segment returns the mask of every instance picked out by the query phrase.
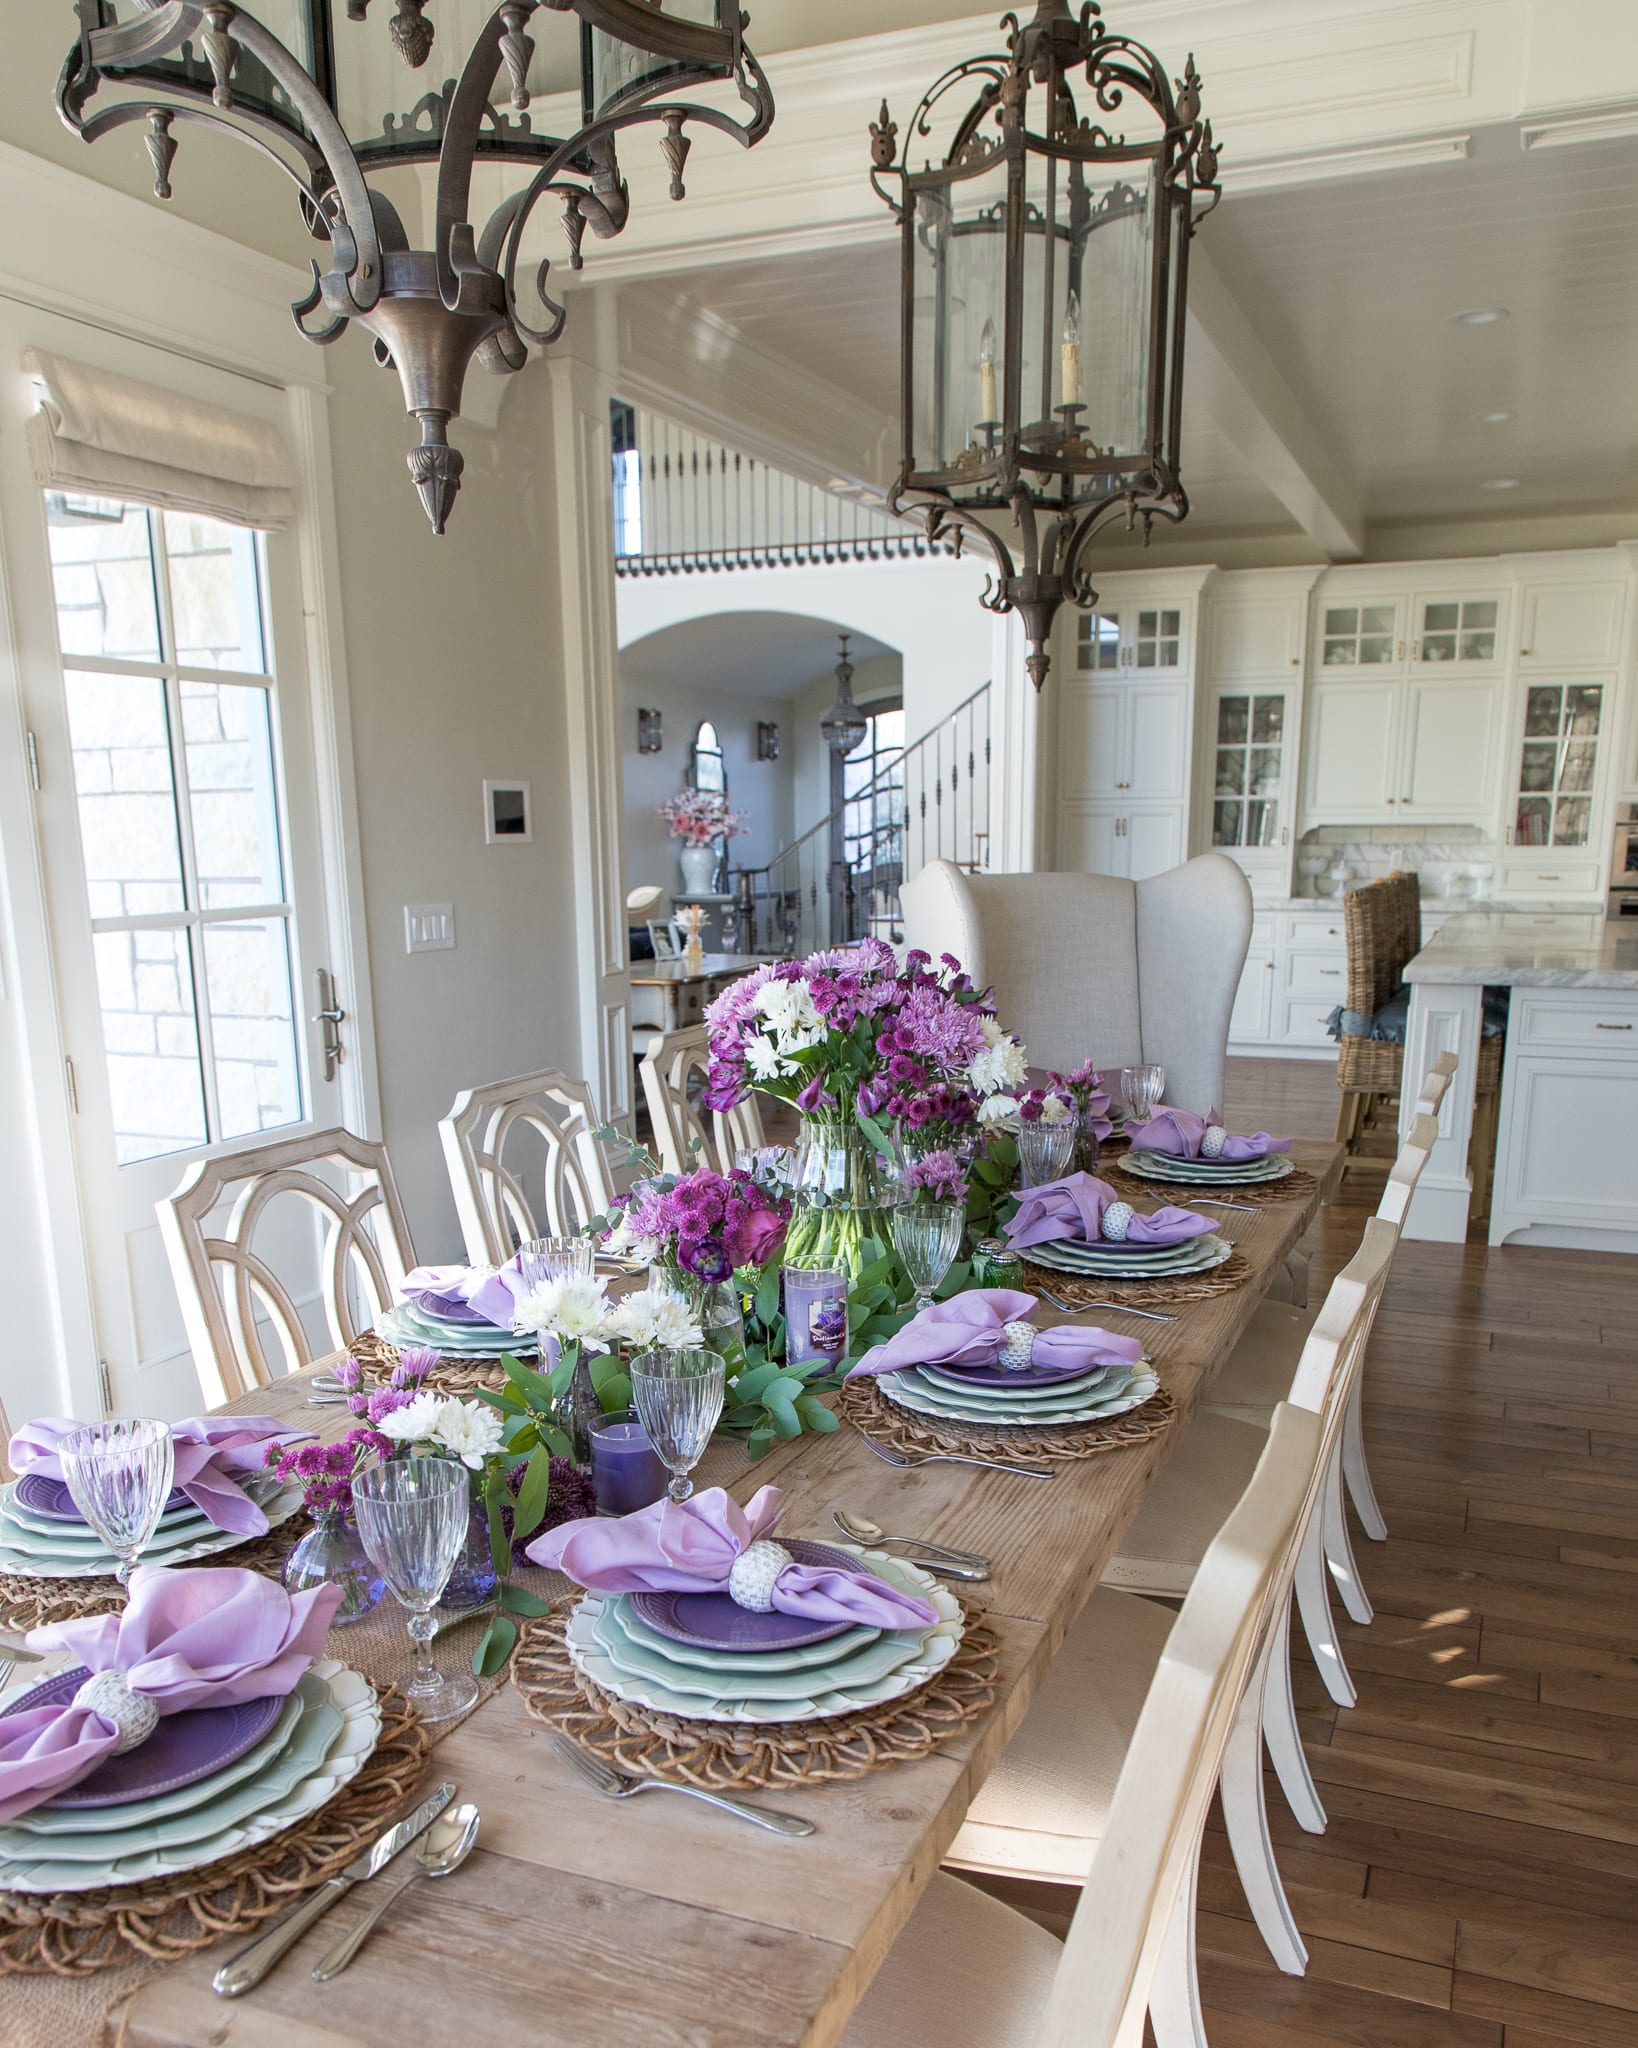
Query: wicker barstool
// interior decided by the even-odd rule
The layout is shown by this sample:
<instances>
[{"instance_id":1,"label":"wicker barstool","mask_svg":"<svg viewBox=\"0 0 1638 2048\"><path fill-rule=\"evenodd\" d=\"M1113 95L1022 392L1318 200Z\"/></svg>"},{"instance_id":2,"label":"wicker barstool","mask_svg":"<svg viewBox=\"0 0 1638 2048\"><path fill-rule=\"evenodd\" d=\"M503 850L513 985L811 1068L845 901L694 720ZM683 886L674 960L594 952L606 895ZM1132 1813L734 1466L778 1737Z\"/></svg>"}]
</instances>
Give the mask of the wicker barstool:
<instances>
[{"instance_id":1,"label":"wicker barstool","mask_svg":"<svg viewBox=\"0 0 1638 2048\"><path fill-rule=\"evenodd\" d=\"M1417 873L1400 874L1350 891L1342 901L1347 957L1346 1009L1372 1017L1400 987L1406 965L1421 948L1420 887ZM1351 1153L1382 1105L1399 1097L1404 1056L1403 1043L1343 1035L1339 1045L1338 1083L1341 1094L1336 1136ZM1481 1038L1476 1079L1477 1102L1470 1162L1474 1175L1474 1215L1486 1212L1504 1040L1498 1035Z\"/></svg>"}]
</instances>

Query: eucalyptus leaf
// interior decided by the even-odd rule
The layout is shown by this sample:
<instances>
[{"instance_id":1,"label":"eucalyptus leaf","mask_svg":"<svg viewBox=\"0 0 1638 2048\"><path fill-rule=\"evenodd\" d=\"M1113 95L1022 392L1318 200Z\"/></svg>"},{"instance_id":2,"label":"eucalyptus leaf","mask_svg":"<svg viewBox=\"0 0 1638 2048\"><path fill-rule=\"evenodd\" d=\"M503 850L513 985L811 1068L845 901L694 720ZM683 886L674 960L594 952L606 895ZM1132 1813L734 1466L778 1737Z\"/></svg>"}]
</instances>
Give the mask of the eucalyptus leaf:
<instances>
[{"instance_id":1,"label":"eucalyptus leaf","mask_svg":"<svg viewBox=\"0 0 1638 2048\"><path fill-rule=\"evenodd\" d=\"M549 1613L551 1603L511 1583L498 1587L498 1598L501 1609L512 1614L532 1618L543 1616Z\"/></svg>"},{"instance_id":2,"label":"eucalyptus leaf","mask_svg":"<svg viewBox=\"0 0 1638 2048\"><path fill-rule=\"evenodd\" d=\"M504 1614L497 1614L491 1620L471 1659L471 1669L480 1677L494 1676L504 1669L517 1643L519 1632L516 1622Z\"/></svg>"},{"instance_id":3,"label":"eucalyptus leaf","mask_svg":"<svg viewBox=\"0 0 1638 2048\"><path fill-rule=\"evenodd\" d=\"M514 1510L514 1540L532 1535L544 1517L549 1495L550 1479L550 1451L543 1445L535 1451L529 1459Z\"/></svg>"}]
</instances>

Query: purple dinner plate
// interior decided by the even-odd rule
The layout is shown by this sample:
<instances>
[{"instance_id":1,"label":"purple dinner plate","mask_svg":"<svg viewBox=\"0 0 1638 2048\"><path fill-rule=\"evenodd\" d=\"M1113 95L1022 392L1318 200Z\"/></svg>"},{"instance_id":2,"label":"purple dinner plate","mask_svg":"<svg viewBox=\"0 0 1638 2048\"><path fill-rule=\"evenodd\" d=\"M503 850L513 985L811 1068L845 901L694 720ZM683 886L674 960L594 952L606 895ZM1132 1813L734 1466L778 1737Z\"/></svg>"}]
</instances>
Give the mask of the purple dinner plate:
<instances>
[{"instance_id":1,"label":"purple dinner plate","mask_svg":"<svg viewBox=\"0 0 1638 2048\"><path fill-rule=\"evenodd\" d=\"M489 1320L460 1297L428 1290L409 1297L422 1312L433 1319L456 1324L482 1324Z\"/></svg>"},{"instance_id":2,"label":"purple dinner plate","mask_svg":"<svg viewBox=\"0 0 1638 2048\"><path fill-rule=\"evenodd\" d=\"M764 1614L740 1607L727 1592L691 1593L641 1591L631 1596L633 1610L647 1625L670 1640L705 1649L738 1652L787 1650L828 1641L859 1624L844 1620L826 1623L776 1611ZM796 1562L854 1572L860 1569L858 1556L833 1546L794 1539L782 1540Z\"/></svg>"},{"instance_id":3,"label":"purple dinner plate","mask_svg":"<svg viewBox=\"0 0 1638 2048\"><path fill-rule=\"evenodd\" d=\"M66 1483L37 1472L20 1475L16 1483L16 1499L25 1509L48 1518L84 1524L84 1518L75 1504ZM189 1496L179 1488L168 1496L163 1512L172 1513L189 1505Z\"/></svg>"},{"instance_id":4,"label":"purple dinner plate","mask_svg":"<svg viewBox=\"0 0 1638 2048\"><path fill-rule=\"evenodd\" d=\"M1109 1368L1082 1364L1057 1367L1030 1367L1012 1372L997 1366L959 1366L951 1364L925 1365L920 1369L936 1378L985 1387L1038 1388L1076 1379L1093 1377Z\"/></svg>"},{"instance_id":5,"label":"purple dinner plate","mask_svg":"<svg viewBox=\"0 0 1638 2048\"><path fill-rule=\"evenodd\" d=\"M46 1803L53 1808L98 1808L112 1806L171 1791L196 1782L236 1761L268 1733L284 1707L284 1698L271 1696L238 1705L187 1710L161 1718L153 1734L135 1749L105 1760L88 1776ZM5 1708L0 1720L32 1707L67 1704L88 1675L86 1667L72 1667L43 1682Z\"/></svg>"}]
</instances>

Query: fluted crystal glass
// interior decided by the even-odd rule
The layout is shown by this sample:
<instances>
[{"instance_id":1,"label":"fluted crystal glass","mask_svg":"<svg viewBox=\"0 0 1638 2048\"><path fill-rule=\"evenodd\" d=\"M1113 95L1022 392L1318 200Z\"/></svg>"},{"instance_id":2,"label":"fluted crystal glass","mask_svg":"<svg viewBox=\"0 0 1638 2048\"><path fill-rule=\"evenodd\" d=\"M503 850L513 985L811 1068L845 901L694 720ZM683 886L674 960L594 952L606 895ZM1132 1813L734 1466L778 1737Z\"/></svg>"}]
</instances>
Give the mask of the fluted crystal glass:
<instances>
[{"instance_id":1,"label":"fluted crystal glass","mask_svg":"<svg viewBox=\"0 0 1638 2048\"><path fill-rule=\"evenodd\" d=\"M461 1461L434 1457L392 1459L359 1475L353 1483L355 1521L367 1555L410 1616L408 1627L415 1653L415 1670L407 1692L423 1721L440 1721L466 1710L477 1698L477 1683L469 1671L446 1676L437 1667L431 1648L435 1628L432 1613L445 1589L469 1531L470 1475Z\"/></svg>"},{"instance_id":2,"label":"fluted crystal glass","mask_svg":"<svg viewBox=\"0 0 1638 2048\"><path fill-rule=\"evenodd\" d=\"M1127 1120L1140 1122L1148 1119L1162 1100L1165 1083L1165 1069L1160 1063L1121 1068L1120 1076L1120 1092Z\"/></svg>"},{"instance_id":3,"label":"fluted crystal glass","mask_svg":"<svg viewBox=\"0 0 1638 2048\"><path fill-rule=\"evenodd\" d=\"M654 1448L673 1476L667 1490L672 1501L688 1500L694 1489L689 1474L703 1455L720 1418L725 1397L726 1365L721 1354L701 1349L674 1349L645 1352L631 1364L632 1404Z\"/></svg>"},{"instance_id":4,"label":"fluted crystal glass","mask_svg":"<svg viewBox=\"0 0 1638 2048\"><path fill-rule=\"evenodd\" d=\"M1062 1178L1069 1170L1073 1159L1076 1132L1073 1121L1067 1120L1055 1125L1038 1121L1021 1125L1018 1136L1021 1187L1028 1189Z\"/></svg>"},{"instance_id":5,"label":"fluted crystal glass","mask_svg":"<svg viewBox=\"0 0 1638 2048\"><path fill-rule=\"evenodd\" d=\"M593 1277L595 1246L591 1237L573 1236L549 1236L525 1241L519 1248L520 1276L529 1288L563 1279Z\"/></svg>"},{"instance_id":6,"label":"fluted crystal glass","mask_svg":"<svg viewBox=\"0 0 1638 2048\"><path fill-rule=\"evenodd\" d=\"M132 1568L155 1530L174 1482L174 1441L168 1424L156 1420L126 1419L87 1425L63 1438L59 1447L60 1468L69 1493L86 1523L116 1556L116 1578L127 1585Z\"/></svg>"},{"instance_id":7,"label":"fluted crystal glass","mask_svg":"<svg viewBox=\"0 0 1638 2048\"><path fill-rule=\"evenodd\" d=\"M963 1204L911 1200L894 1209L892 1221L893 1233L900 1260L916 1294L915 1307L918 1312L932 1305L936 1291L946 1277L958 1253L965 1220Z\"/></svg>"}]
</instances>

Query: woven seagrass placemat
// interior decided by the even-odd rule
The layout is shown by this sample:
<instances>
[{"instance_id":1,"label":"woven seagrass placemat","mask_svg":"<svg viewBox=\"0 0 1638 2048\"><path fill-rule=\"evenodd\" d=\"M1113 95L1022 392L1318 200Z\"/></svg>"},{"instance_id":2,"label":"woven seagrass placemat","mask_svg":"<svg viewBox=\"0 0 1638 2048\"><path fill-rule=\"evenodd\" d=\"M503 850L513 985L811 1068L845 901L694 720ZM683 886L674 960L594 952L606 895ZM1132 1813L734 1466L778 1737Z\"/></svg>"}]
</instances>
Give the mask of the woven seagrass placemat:
<instances>
[{"instance_id":1,"label":"woven seagrass placemat","mask_svg":"<svg viewBox=\"0 0 1638 2048\"><path fill-rule=\"evenodd\" d=\"M1306 1169L1294 1166L1290 1173L1274 1181L1259 1183L1234 1183L1186 1184L1152 1175L1123 1158L1112 1162L1112 1169L1127 1179L1139 1182L1146 1189L1170 1202L1185 1206L1192 1199L1198 1201L1209 1198L1210 1186L1217 1186L1223 1201L1257 1207L1268 1206L1291 1201L1307 1201L1319 1191L1319 1181Z\"/></svg>"},{"instance_id":2,"label":"woven seagrass placemat","mask_svg":"<svg viewBox=\"0 0 1638 2048\"><path fill-rule=\"evenodd\" d=\"M1023 1255L1021 1259L1026 1286L1037 1291L1044 1289L1077 1306L1098 1304L1136 1308L1207 1300L1235 1291L1251 1277L1252 1268L1244 1253L1236 1248L1228 1260L1202 1273L1124 1282L1092 1276L1080 1276L1039 1265Z\"/></svg>"},{"instance_id":3,"label":"woven seagrass placemat","mask_svg":"<svg viewBox=\"0 0 1638 2048\"><path fill-rule=\"evenodd\" d=\"M468 1394L481 1387L498 1388L506 1377L498 1359L471 1359L442 1355L419 1383L425 1390L447 1396ZM366 1385L372 1388L385 1386L399 1360L399 1349L372 1330L360 1335L349 1351L362 1367Z\"/></svg>"},{"instance_id":4,"label":"woven seagrass placemat","mask_svg":"<svg viewBox=\"0 0 1638 2048\"><path fill-rule=\"evenodd\" d=\"M837 1411L871 1440L889 1449L909 1453L956 1453L1003 1458L1025 1456L1074 1462L1151 1441L1169 1427L1175 1415L1175 1404L1164 1386L1138 1407L1106 1420L1055 1426L1002 1425L982 1426L915 1415L886 1399L873 1375L866 1375L846 1381L837 1398Z\"/></svg>"},{"instance_id":5,"label":"woven seagrass placemat","mask_svg":"<svg viewBox=\"0 0 1638 2048\"><path fill-rule=\"evenodd\" d=\"M125 1592L114 1577L44 1577L0 1572L0 1629L24 1632L47 1623L116 1611L125 1605ZM305 1514L299 1513L284 1524L242 1544L195 1561L200 1566L227 1566L260 1571L276 1578L291 1547L309 1525Z\"/></svg>"},{"instance_id":6,"label":"woven seagrass placemat","mask_svg":"<svg viewBox=\"0 0 1638 2048\"><path fill-rule=\"evenodd\" d=\"M612 1765L637 1774L733 1791L778 1786L791 1789L858 1777L877 1769L926 1756L988 1710L995 1697L1000 1646L991 1627L969 1607L961 1643L948 1664L922 1687L898 1700L831 1719L749 1725L689 1720L646 1709L607 1694L574 1666L563 1635L579 1594L556 1601L549 1616L527 1622L512 1668L512 1682L528 1712Z\"/></svg>"}]
</instances>

